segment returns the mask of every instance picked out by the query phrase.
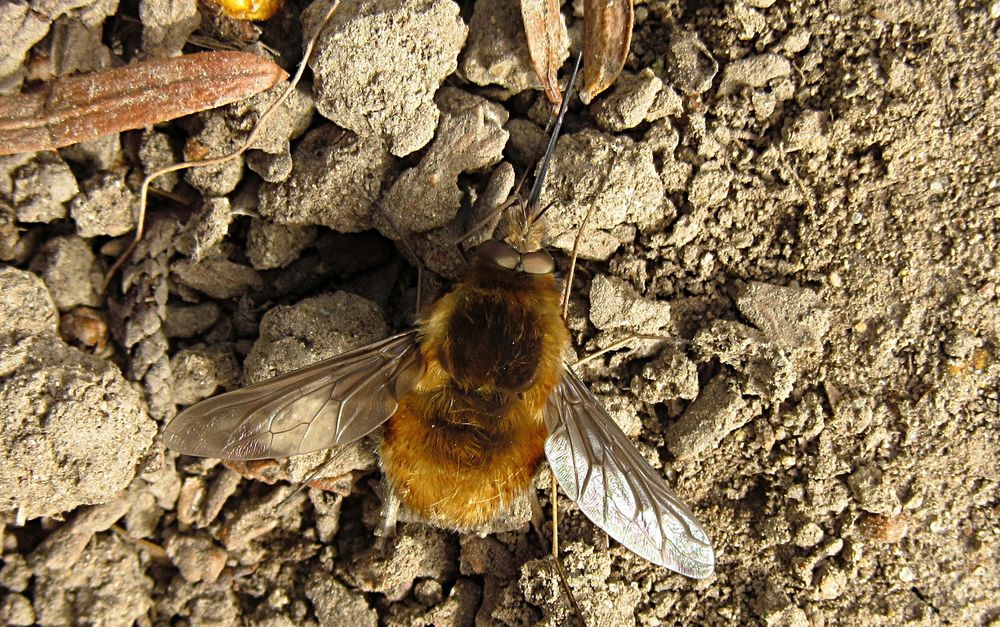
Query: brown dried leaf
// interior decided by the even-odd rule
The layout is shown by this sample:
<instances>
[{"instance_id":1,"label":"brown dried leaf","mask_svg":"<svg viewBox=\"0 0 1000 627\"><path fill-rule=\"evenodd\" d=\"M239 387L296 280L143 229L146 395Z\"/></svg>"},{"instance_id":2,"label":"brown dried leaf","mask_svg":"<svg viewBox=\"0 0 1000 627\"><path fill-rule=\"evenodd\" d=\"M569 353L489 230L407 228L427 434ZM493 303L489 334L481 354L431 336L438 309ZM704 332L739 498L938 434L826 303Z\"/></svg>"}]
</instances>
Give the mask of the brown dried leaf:
<instances>
[{"instance_id":1,"label":"brown dried leaf","mask_svg":"<svg viewBox=\"0 0 1000 627\"><path fill-rule=\"evenodd\" d=\"M141 62L113 69L59 79L47 84L39 91L0 98L0 155L52 149L114 133L158 123L237 101L270 88L288 76L279 66L253 53L224 51L192 54L170 59Z\"/></svg>"},{"instance_id":2,"label":"brown dried leaf","mask_svg":"<svg viewBox=\"0 0 1000 627\"><path fill-rule=\"evenodd\" d=\"M559 0L521 0L521 9L525 32L532 63L550 102L558 109L562 99L562 93L558 83L558 73L563 61L561 54L563 37L562 36L562 20Z\"/></svg>"},{"instance_id":3,"label":"brown dried leaf","mask_svg":"<svg viewBox=\"0 0 1000 627\"><path fill-rule=\"evenodd\" d=\"M589 104L593 98L611 85L621 72L629 51L634 17L633 0L584 0L584 84L580 97L585 104Z\"/></svg>"}]
</instances>

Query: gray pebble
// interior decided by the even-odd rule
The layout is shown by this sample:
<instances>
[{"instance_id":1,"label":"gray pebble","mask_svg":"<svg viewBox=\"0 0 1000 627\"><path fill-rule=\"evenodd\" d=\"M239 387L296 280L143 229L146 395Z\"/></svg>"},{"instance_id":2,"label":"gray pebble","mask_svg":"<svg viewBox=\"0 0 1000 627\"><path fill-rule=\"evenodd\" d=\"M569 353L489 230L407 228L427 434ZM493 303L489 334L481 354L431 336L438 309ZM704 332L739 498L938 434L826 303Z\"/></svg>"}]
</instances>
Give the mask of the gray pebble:
<instances>
[{"instance_id":1,"label":"gray pebble","mask_svg":"<svg viewBox=\"0 0 1000 627\"><path fill-rule=\"evenodd\" d=\"M703 452L717 447L725 436L747 423L757 413L743 397L737 385L723 373L713 378L701 391L698 396L686 409L679 419L667 429L666 436L667 446L671 453L679 460L696 458Z\"/></svg>"},{"instance_id":2,"label":"gray pebble","mask_svg":"<svg viewBox=\"0 0 1000 627\"><path fill-rule=\"evenodd\" d=\"M225 299L237 297L250 289L259 289L263 287L263 279L254 269L231 261L222 257L212 257L196 263L189 260L181 260L173 264L171 268L178 282L183 285L199 291L214 298Z\"/></svg>"},{"instance_id":3,"label":"gray pebble","mask_svg":"<svg viewBox=\"0 0 1000 627\"><path fill-rule=\"evenodd\" d=\"M648 67L638 74L622 73L616 81L612 91L591 106L598 126L607 131L619 132L636 127L647 118L664 84Z\"/></svg>"},{"instance_id":4,"label":"gray pebble","mask_svg":"<svg viewBox=\"0 0 1000 627\"><path fill-rule=\"evenodd\" d=\"M47 241L33 261L32 270L38 273L45 282L56 305L62 312L79 305L94 307L101 305L102 300L99 293L103 280L103 274L87 241L77 236L54 237Z\"/></svg>"},{"instance_id":5,"label":"gray pebble","mask_svg":"<svg viewBox=\"0 0 1000 627\"><path fill-rule=\"evenodd\" d=\"M126 184L123 174L119 172L102 172L84 182L81 191L71 201L70 212L77 226L77 234L85 238L107 235L114 237L127 233L135 227L135 211L138 200Z\"/></svg>"},{"instance_id":6,"label":"gray pebble","mask_svg":"<svg viewBox=\"0 0 1000 627\"><path fill-rule=\"evenodd\" d=\"M304 249L310 246L316 240L317 232L316 227L287 224L277 224L264 219L253 219L247 237L246 254L255 270L266 270L284 267L298 259Z\"/></svg>"},{"instance_id":7,"label":"gray pebble","mask_svg":"<svg viewBox=\"0 0 1000 627\"><path fill-rule=\"evenodd\" d=\"M697 366L681 351L673 347L667 347L658 357L644 366L640 374L632 378L630 387L639 399L648 403L661 403L677 399L693 399L699 394Z\"/></svg>"},{"instance_id":8,"label":"gray pebble","mask_svg":"<svg viewBox=\"0 0 1000 627\"><path fill-rule=\"evenodd\" d=\"M17 341L9 337L0 341L0 405L5 408L6 418L0 426L0 510L17 511L22 519L58 514L82 504L102 503L129 484L136 472L136 465L151 445L157 426L148 416L138 395L113 365L68 346L56 337L44 334Z\"/></svg>"},{"instance_id":9,"label":"gray pebble","mask_svg":"<svg viewBox=\"0 0 1000 627\"><path fill-rule=\"evenodd\" d=\"M320 38L310 63L315 79L316 107L320 114L342 127L364 136L375 137L386 143L393 155L404 156L426 145L432 138L439 116L433 97L445 78L454 72L468 30L460 15L458 6L449 0L391 0L377 3L343 3Z\"/></svg>"},{"instance_id":10,"label":"gray pebble","mask_svg":"<svg viewBox=\"0 0 1000 627\"><path fill-rule=\"evenodd\" d=\"M63 218L67 215L66 203L75 197L79 190L76 179L68 166L55 152L42 152L33 160L15 170L11 176L13 186L11 196L18 220L24 222L42 222L46 223Z\"/></svg>"},{"instance_id":11,"label":"gray pebble","mask_svg":"<svg viewBox=\"0 0 1000 627\"><path fill-rule=\"evenodd\" d=\"M11 333L22 334L56 333L58 326L58 313L52 297L42 279L30 272L8 266L0 268L0 336Z\"/></svg>"},{"instance_id":12,"label":"gray pebble","mask_svg":"<svg viewBox=\"0 0 1000 627\"><path fill-rule=\"evenodd\" d=\"M800 349L815 351L821 350L823 340L830 328L831 312L814 291L806 288L773 285L759 282L750 282L739 289L736 300L740 312L772 341L790 352Z\"/></svg>"},{"instance_id":13,"label":"gray pebble","mask_svg":"<svg viewBox=\"0 0 1000 627\"><path fill-rule=\"evenodd\" d=\"M220 316L220 307L212 301L189 306L172 304L168 305L167 315L164 321L164 332L168 338L190 338L205 332L217 322Z\"/></svg>"},{"instance_id":14,"label":"gray pebble","mask_svg":"<svg viewBox=\"0 0 1000 627\"><path fill-rule=\"evenodd\" d=\"M375 627L378 623L378 615L369 605L364 595L360 592L349 589L330 574L318 573L308 579L305 588L306 595L312 603L320 623L324 625L336 625L344 627Z\"/></svg>"},{"instance_id":15,"label":"gray pebble","mask_svg":"<svg viewBox=\"0 0 1000 627\"><path fill-rule=\"evenodd\" d=\"M644 299L629 285L621 279L598 274L591 283L590 298L590 320L600 330L605 330L626 328L638 332L653 332L670 324L671 320L669 303Z\"/></svg>"},{"instance_id":16,"label":"gray pebble","mask_svg":"<svg viewBox=\"0 0 1000 627\"><path fill-rule=\"evenodd\" d=\"M366 138L338 129L332 125L324 125L309 132L296 148L293 157L295 166L289 178L280 184L264 183L259 187L260 215L277 223L304 225L322 225L341 232L357 232L372 228L375 203L393 166L393 159L380 139L373 137Z\"/></svg>"},{"instance_id":17,"label":"gray pebble","mask_svg":"<svg viewBox=\"0 0 1000 627\"><path fill-rule=\"evenodd\" d=\"M689 31L677 31L670 36L666 66L673 84L685 94L701 94L710 88L719 68L718 63L696 33Z\"/></svg>"}]
</instances>

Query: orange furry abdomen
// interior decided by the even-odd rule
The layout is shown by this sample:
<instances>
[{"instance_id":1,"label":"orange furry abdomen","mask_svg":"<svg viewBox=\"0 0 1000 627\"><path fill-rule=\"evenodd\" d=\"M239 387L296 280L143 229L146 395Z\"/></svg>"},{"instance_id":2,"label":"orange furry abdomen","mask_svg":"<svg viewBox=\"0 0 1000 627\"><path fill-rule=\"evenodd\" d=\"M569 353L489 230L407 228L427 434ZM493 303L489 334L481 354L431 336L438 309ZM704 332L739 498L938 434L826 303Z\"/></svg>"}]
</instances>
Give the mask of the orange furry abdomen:
<instances>
[{"instance_id":1,"label":"orange furry abdomen","mask_svg":"<svg viewBox=\"0 0 1000 627\"><path fill-rule=\"evenodd\" d=\"M508 511L512 503L528 491L543 456L547 433L541 413L551 390L561 379L568 334L560 315L559 296L552 277L524 275L480 264L474 265L469 277L436 302L421 325L421 349L426 369L416 387L400 400L398 408L387 424L379 453L385 480L407 510L434 525L467 531L484 528Z\"/></svg>"}]
</instances>

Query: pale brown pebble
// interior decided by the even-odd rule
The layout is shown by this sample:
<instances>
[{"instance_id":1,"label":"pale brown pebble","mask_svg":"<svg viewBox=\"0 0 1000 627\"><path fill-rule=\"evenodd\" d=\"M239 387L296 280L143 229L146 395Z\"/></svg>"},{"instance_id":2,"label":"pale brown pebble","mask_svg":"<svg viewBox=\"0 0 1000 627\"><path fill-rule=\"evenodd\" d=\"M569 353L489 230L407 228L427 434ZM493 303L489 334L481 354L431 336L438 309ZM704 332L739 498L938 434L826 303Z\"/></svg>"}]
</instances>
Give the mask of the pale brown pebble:
<instances>
[{"instance_id":1,"label":"pale brown pebble","mask_svg":"<svg viewBox=\"0 0 1000 627\"><path fill-rule=\"evenodd\" d=\"M902 506L894 488L885 478L884 474L880 468L874 464L870 463L860 467L849 476L848 483L852 494L862 509L873 514L881 514L894 516L899 514Z\"/></svg>"},{"instance_id":2,"label":"pale brown pebble","mask_svg":"<svg viewBox=\"0 0 1000 627\"><path fill-rule=\"evenodd\" d=\"M12 626L23 626L34 625L36 622L36 615L31 603L24 595L12 592L10 592L3 596L0 602L0 624Z\"/></svg>"},{"instance_id":3,"label":"pale brown pebble","mask_svg":"<svg viewBox=\"0 0 1000 627\"><path fill-rule=\"evenodd\" d=\"M210 485L203 501L197 523L199 527L207 527L217 518L227 500L236 490L241 480L241 476L228 468L222 467Z\"/></svg>"},{"instance_id":4,"label":"pale brown pebble","mask_svg":"<svg viewBox=\"0 0 1000 627\"><path fill-rule=\"evenodd\" d=\"M22 222L41 222L46 223L63 218L67 215L67 204L79 191L76 179L69 167L56 153L43 152L38 154L34 159L14 170L11 174L12 188L11 199L18 220Z\"/></svg>"},{"instance_id":5,"label":"pale brown pebble","mask_svg":"<svg viewBox=\"0 0 1000 627\"><path fill-rule=\"evenodd\" d=\"M788 59L780 55L772 53L766 53L747 57L728 64L723 73L719 88L719 95L724 96L731 95L743 87L761 88L776 79L788 77L792 71L792 66Z\"/></svg>"},{"instance_id":6,"label":"pale brown pebble","mask_svg":"<svg viewBox=\"0 0 1000 627\"><path fill-rule=\"evenodd\" d=\"M677 31L671 34L669 43L666 67L672 79L673 84L686 94L701 94L710 88L719 68L718 63L696 33L691 31Z\"/></svg>"},{"instance_id":7,"label":"pale brown pebble","mask_svg":"<svg viewBox=\"0 0 1000 627\"><path fill-rule=\"evenodd\" d=\"M190 527L197 519L198 515L201 510L201 504L205 497L206 490L206 486L204 478L196 476L192 476L184 479L179 492L176 508L178 521L182 528Z\"/></svg>"},{"instance_id":8,"label":"pale brown pebble","mask_svg":"<svg viewBox=\"0 0 1000 627\"><path fill-rule=\"evenodd\" d=\"M193 583L201 581L210 584L216 581L226 564L227 558L227 552L216 545L212 539L206 535L176 535L167 539L165 546L167 555L186 580Z\"/></svg>"},{"instance_id":9,"label":"pale brown pebble","mask_svg":"<svg viewBox=\"0 0 1000 627\"><path fill-rule=\"evenodd\" d=\"M18 553L8 553L3 556L3 566L0 570L0 587L16 592L24 592L27 588L32 574L28 564L24 556Z\"/></svg>"},{"instance_id":10,"label":"pale brown pebble","mask_svg":"<svg viewBox=\"0 0 1000 627\"><path fill-rule=\"evenodd\" d=\"M590 321L600 330L627 328L640 332L654 332L670 324L671 319L669 303L645 299L623 280L616 277L608 277L602 274L595 277L591 285L590 300Z\"/></svg>"},{"instance_id":11,"label":"pale brown pebble","mask_svg":"<svg viewBox=\"0 0 1000 627\"><path fill-rule=\"evenodd\" d=\"M604 130L618 132L636 127L647 118L663 85L662 81L653 74L652 70L646 68L638 74L622 73L616 81L612 91L592 105L596 123Z\"/></svg>"},{"instance_id":12,"label":"pale brown pebble","mask_svg":"<svg viewBox=\"0 0 1000 627\"><path fill-rule=\"evenodd\" d=\"M769 340L758 330L738 322L725 320L716 320L696 334L692 345L701 357L716 358L736 370L735 380L742 394L759 397L765 404L782 403L791 393L798 376L794 366L781 348Z\"/></svg>"},{"instance_id":13,"label":"pale brown pebble","mask_svg":"<svg viewBox=\"0 0 1000 627\"><path fill-rule=\"evenodd\" d=\"M717 446L725 436L745 424L757 413L752 404L748 403L728 376L719 374L703 387L698 396L687 408L679 419L669 427L666 433L667 448L679 460L695 458L704 452Z\"/></svg>"},{"instance_id":14,"label":"pale brown pebble","mask_svg":"<svg viewBox=\"0 0 1000 627\"><path fill-rule=\"evenodd\" d=\"M298 510L308 496L301 492L291 494L293 489L289 487L280 487L272 491L264 497L253 502L245 504L231 517L227 519L217 535L228 550L238 550L246 548L253 540L270 532L280 523L283 514Z\"/></svg>"},{"instance_id":15,"label":"pale brown pebble","mask_svg":"<svg viewBox=\"0 0 1000 627\"><path fill-rule=\"evenodd\" d=\"M143 491L135 497L127 514L125 524L129 537L136 539L153 537L164 510L157 503L156 497L150 491Z\"/></svg>"},{"instance_id":16,"label":"pale brown pebble","mask_svg":"<svg viewBox=\"0 0 1000 627\"><path fill-rule=\"evenodd\" d=\"M106 235L114 237L127 233L135 227L135 206L138 200L126 183L123 172L102 172L83 182L81 190L70 203L70 213L77 226L77 235L86 238Z\"/></svg>"}]
</instances>

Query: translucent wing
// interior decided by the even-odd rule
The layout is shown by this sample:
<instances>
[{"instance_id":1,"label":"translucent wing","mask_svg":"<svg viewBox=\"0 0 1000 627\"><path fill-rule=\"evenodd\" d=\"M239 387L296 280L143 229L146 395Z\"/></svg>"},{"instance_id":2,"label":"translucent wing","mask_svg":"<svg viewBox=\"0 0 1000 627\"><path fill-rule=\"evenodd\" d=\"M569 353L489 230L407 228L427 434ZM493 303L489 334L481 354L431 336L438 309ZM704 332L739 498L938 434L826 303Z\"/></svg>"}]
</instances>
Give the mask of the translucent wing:
<instances>
[{"instance_id":1,"label":"translucent wing","mask_svg":"<svg viewBox=\"0 0 1000 627\"><path fill-rule=\"evenodd\" d=\"M163 437L167 447L184 454L235 460L249 460L298 455L352 442L373 431L394 414L399 398L413 388L423 367L415 330L325 360L308 367L205 400L183 411L166 426Z\"/></svg>"},{"instance_id":2,"label":"translucent wing","mask_svg":"<svg viewBox=\"0 0 1000 627\"><path fill-rule=\"evenodd\" d=\"M560 486L573 499L588 518L631 551L652 562L693 578L704 578L713 574L715 558L709 538L691 512L639 453L603 407L568 366L562 380L551 393L543 413L549 433L545 448L547 458Z\"/></svg>"}]
</instances>

